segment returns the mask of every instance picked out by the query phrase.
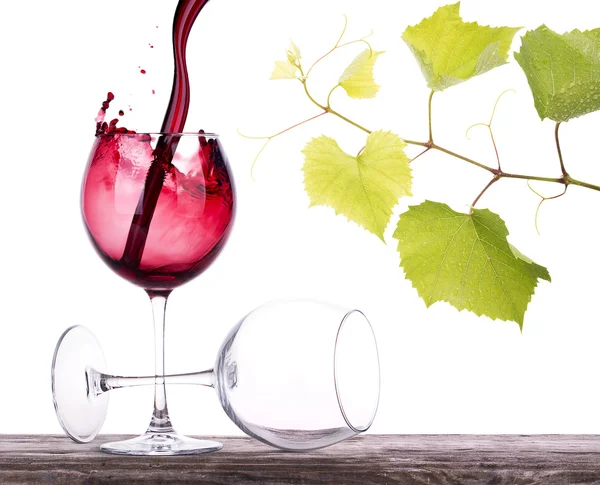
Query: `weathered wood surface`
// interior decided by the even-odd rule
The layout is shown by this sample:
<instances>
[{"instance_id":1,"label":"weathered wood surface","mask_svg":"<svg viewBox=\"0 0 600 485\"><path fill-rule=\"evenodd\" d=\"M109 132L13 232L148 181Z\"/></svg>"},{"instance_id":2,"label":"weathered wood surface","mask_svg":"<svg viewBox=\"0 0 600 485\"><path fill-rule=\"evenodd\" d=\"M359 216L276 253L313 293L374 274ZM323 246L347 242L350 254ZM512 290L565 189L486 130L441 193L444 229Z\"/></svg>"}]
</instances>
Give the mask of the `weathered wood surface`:
<instances>
[{"instance_id":1,"label":"weathered wood surface","mask_svg":"<svg viewBox=\"0 0 600 485\"><path fill-rule=\"evenodd\" d=\"M128 457L109 455L99 452L99 444L124 437L118 436L102 436L89 445L77 445L65 437L32 435L26 436L0 435L0 484L129 484L258 484L269 485L300 484L305 485L322 484L375 485L383 484L422 485L468 485L477 484L500 485L567 485L600 484L600 436L580 435L515 436L511 435L487 436L459 435L370 435L358 437L317 452L296 454L277 451L248 438L218 438L225 446L222 451L210 454L180 457Z\"/></svg>"}]
</instances>

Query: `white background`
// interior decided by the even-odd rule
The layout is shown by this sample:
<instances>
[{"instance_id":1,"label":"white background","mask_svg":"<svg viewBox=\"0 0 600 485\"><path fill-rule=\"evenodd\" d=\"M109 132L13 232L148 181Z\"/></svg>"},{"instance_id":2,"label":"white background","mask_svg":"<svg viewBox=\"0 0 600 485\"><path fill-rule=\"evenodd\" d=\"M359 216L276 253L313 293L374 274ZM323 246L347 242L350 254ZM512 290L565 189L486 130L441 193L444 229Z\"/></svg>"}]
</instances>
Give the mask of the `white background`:
<instances>
[{"instance_id":1,"label":"white background","mask_svg":"<svg viewBox=\"0 0 600 485\"><path fill-rule=\"evenodd\" d=\"M220 259L201 277L174 292L170 300L167 330L167 371L184 372L211 367L220 342L237 319L256 306L276 297L314 297L360 308L370 317L378 336L383 374L381 405L372 433L600 433L598 380L600 331L598 311L598 211L600 194L572 186L564 198L543 205L539 219L542 235L537 236L533 223L537 200L523 181L504 180L493 187L479 204L501 214L511 232L510 241L531 258L549 268L554 282L540 284L527 313L522 334L516 323L490 321L439 303L427 310L399 267L391 223L386 234L387 245L326 208L309 208L302 184L303 145L322 133L336 138L346 151L355 154L366 141L362 132L328 116L275 140L259 161L253 183L248 169L261 143L240 138L235 131L266 136L317 113L295 81L269 81L274 60L284 58L290 35L301 48L306 64L326 52L335 41L348 14L348 40L376 31L371 40L375 49L388 51L378 62L375 74L382 88L376 101L349 101L341 90L334 95L333 107L372 129L389 129L406 138L425 140L427 89L416 64L400 35L406 26L418 22L443 4L438 0L411 1L399 0L213 0L205 9L191 35L188 53L193 98L187 129L220 132L237 180L240 207L234 233ZM175 0L2 2L0 9L2 161L0 254L2 258L0 433L59 433L50 394L50 365L55 342L66 327L85 323L102 341L112 371L124 374L152 374L153 367L150 306L143 291L116 277L96 256L84 233L79 210L80 182L94 134L94 117L108 90L115 92L114 109L125 109L124 125L137 130L158 130L169 96L171 78L170 29ZM497 112L496 134L505 170L558 177L559 167L553 144L553 122L539 120L523 73L511 57L510 64L436 96L434 109L436 142L492 165L495 159L484 129L474 131L471 142L463 136L468 125L487 120L498 94L509 87L517 91L504 97ZM600 27L600 7L591 1L547 2L466 0L461 7L464 18L485 24L536 27L543 23L558 31ZM464 211L488 180L488 173L434 152L414 163L414 198L402 200L395 214L428 198ZM204 388L169 388L169 406L178 431L191 434L231 434L239 432L220 409L215 393ZM574 177L600 184L600 114L591 114L562 126L562 140L567 167ZM151 411L152 389L114 391L103 432L135 433L144 431ZM320 100L361 48L355 46L340 52L314 74L313 90ZM535 186L551 196L562 187Z\"/></svg>"}]
</instances>

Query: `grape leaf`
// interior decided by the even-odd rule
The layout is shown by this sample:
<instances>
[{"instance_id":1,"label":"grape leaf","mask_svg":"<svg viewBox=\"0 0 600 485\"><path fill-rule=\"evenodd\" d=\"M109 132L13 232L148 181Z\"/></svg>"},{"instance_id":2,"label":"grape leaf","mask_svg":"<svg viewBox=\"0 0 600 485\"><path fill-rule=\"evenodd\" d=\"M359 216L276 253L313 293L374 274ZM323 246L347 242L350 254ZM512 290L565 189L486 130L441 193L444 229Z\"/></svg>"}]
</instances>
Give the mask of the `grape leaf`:
<instances>
[{"instance_id":1,"label":"grape leaf","mask_svg":"<svg viewBox=\"0 0 600 485\"><path fill-rule=\"evenodd\" d=\"M531 259L524 255L515 247L509 243L509 246L512 252L515 257L522 260L531 266L531 272L536 278L543 279L547 281L552 281L547 268L544 267L535 263Z\"/></svg>"},{"instance_id":2,"label":"grape leaf","mask_svg":"<svg viewBox=\"0 0 600 485\"><path fill-rule=\"evenodd\" d=\"M371 51L371 49L366 49L357 56L344 72L339 80L339 84L347 93L350 97L359 99L374 98L381 87L375 83L373 70L376 61L379 55L383 54L383 51Z\"/></svg>"},{"instance_id":3,"label":"grape leaf","mask_svg":"<svg viewBox=\"0 0 600 485\"><path fill-rule=\"evenodd\" d=\"M324 136L311 140L304 149L305 161L303 169L305 187L311 201L311 206L324 205L332 207L337 214L341 214L382 239L391 216L393 207L401 196L411 195L412 176L408 158L404 151L406 144L401 138L390 132L377 131L369 135L365 148L356 158L344 152L334 139Z\"/></svg>"},{"instance_id":4,"label":"grape leaf","mask_svg":"<svg viewBox=\"0 0 600 485\"><path fill-rule=\"evenodd\" d=\"M301 54L299 49L294 42L290 39L290 45L286 52L287 56L287 59L283 61L275 61L275 66L270 80L289 79L303 79L301 75L300 67Z\"/></svg>"},{"instance_id":5,"label":"grape leaf","mask_svg":"<svg viewBox=\"0 0 600 485\"><path fill-rule=\"evenodd\" d=\"M415 26L409 26L402 35L418 62L429 87L435 91L440 91L507 63L508 52L514 36L520 28L479 26L476 22L464 22L459 15L460 3L440 7L431 17L425 19Z\"/></svg>"},{"instance_id":6,"label":"grape leaf","mask_svg":"<svg viewBox=\"0 0 600 485\"><path fill-rule=\"evenodd\" d=\"M600 109L600 28L583 32L576 30L560 35L543 25L534 30L527 32L522 38L521 52L515 53L515 58L525 73L533 94L535 106L541 119L549 118L557 122L563 122Z\"/></svg>"},{"instance_id":7,"label":"grape leaf","mask_svg":"<svg viewBox=\"0 0 600 485\"><path fill-rule=\"evenodd\" d=\"M539 279L550 281L548 270L523 255L507 241L508 231L503 220L496 214L486 209L474 209L472 215L455 212L445 204L427 201L419 205L410 207L401 217L394 235L398 242L398 250L401 256L401 264L408 278L428 307L437 301L446 301L459 310L465 309L480 316L485 315L493 319L517 322L522 329L524 315Z\"/></svg>"},{"instance_id":8,"label":"grape leaf","mask_svg":"<svg viewBox=\"0 0 600 485\"><path fill-rule=\"evenodd\" d=\"M299 49L295 43L291 39L290 42L290 46L287 51L287 58L290 64L294 65L298 65L302 57Z\"/></svg>"},{"instance_id":9,"label":"grape leaf","mask_svg":"<svg viewBox=\"0 0 600 485\"><path fill-rule=\"evenodd\" d=\"M299 69L286 60L287 61L275 61L275 65L274 69L272 73L271 80L290 79L299 79Z\"/></svg>"}]
</instances>

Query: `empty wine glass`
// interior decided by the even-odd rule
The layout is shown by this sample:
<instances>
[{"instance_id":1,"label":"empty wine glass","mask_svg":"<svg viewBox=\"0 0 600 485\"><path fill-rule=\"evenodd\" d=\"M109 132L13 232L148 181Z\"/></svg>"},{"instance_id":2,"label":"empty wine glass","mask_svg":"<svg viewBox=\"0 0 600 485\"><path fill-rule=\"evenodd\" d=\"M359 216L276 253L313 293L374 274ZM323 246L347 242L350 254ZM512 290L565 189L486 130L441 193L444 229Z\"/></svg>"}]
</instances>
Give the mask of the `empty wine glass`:
<instances>
[{"instance_id":1,"label":"empty wine glass","mask_svg":"<svg viewBox=\"0 0 600 485\"><path fill-rule=\"evenodd\" d=\"M215 388L222 407L235 424L247 434L265 443L285 450L306 451L328 446L367 430L373 422L379 401L379 363L376 341L370 323L362 312L320 302L305 300L278 300L266 304L249 313L231 330L219 350L214 369L194 373L159 376L166 384L192 384ZM55 408L60 423L67 434L77 442L89 442L97 435L105 418L108 402L107 391L119 388L154 384L155 376L141 377L124 377L107 374L101 348L92 333L84 327L76 326L66 330L57 344L52 367L52 382ZM156 449L150 454L161 454L161 449Z\"/></svg>"}]
</instances>

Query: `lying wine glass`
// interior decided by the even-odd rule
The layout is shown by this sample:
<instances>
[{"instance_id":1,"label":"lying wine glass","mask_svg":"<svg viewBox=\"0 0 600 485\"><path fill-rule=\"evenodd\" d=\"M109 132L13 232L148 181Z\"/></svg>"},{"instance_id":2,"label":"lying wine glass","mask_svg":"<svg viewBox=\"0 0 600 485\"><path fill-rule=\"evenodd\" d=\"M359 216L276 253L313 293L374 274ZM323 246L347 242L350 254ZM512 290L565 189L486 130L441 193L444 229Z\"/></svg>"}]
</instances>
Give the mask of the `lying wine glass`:
<instances>
[{"instance_id":1,"label":"lying wine glass","mask_svg":"<svg viewBox=\"0 0 600 485\"><path fill-rule=\"evenodd\" d=\"M378 406L380 378L377 345L370 323L362 312L324 303L306 300L281 300L268 303L247 314L231 331L220 348L214 368L201 372L154 377L124 377L107 374L102 350L93 334L83 326L70 327L61 337L55 351L52 367L52 384L55 408L60 423L67 434L77 442L89 442L97 435L105 419L108 403L108 390L154 384L156 379L167 384L191 384L215 388L222 407L235 424L247 434L267 444L289 451L308 451L328 446L367 430L371 426ZM150 454L164 454L160 448L155 448ZM115 452L109 444L100 447Z\"/></svg>"},{"instance_id":2,"label":"lying wine glass","mask_svg":"<svg viewBox=\"0 0 600 485\"><path fill-rule=\"evenodd\" d=\"M204 133L196 134L172 133L145 134L116 131L98 134L91 151L83 182L81 201L84 223L92 244L103 261L120 276L144 289L150 298L154 316L155 376L164 376L164 340L166 303L172 290L202 273L215 260L228 238L235 214L235 192L228 162L217 135ZM157 450L164 454L188 454L212 451L221 448L219 443L192 439L178 434L171 423L163 378L157 377L154 382L155 388L154 408L150 424L145 434L135 439L103 446L105 451L120 454L150 455ZM78 430L74 437L85 440L90 431Z\"/></svg>"}]
</instances>

